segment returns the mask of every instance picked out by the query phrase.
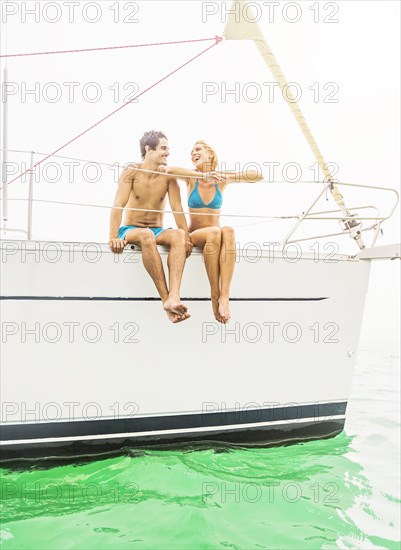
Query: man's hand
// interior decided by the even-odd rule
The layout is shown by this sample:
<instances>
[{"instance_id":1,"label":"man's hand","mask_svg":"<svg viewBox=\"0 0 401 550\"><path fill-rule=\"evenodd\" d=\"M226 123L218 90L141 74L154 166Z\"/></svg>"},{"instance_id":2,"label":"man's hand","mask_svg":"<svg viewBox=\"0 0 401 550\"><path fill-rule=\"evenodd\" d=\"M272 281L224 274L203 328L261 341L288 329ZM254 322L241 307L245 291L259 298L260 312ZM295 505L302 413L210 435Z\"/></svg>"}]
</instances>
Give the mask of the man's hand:
<instances>
[{"instance_id":1,"label":"man's hand","mask_svg":"<svg viewBox=\"0 0 401 550\"><path fill-rule=\"evenodd\" d=\"M127 241L122 239L116 238L109 240L109 246L113 253L117 253L121 254L123 252L124 248L128 243Z\"/></svg>"},{"instance_id":2,"label":"man's hand","mask_svg":"<svg viewBox=\"0 0 401 550\"><path fill-rule=\"evenodd\" d=\"M185 243L186 254L186 258L188 258L192 252L193 246L192 242L191 242L188 238Z\"/></svg>"},{"instance_id":3,"label":"man's hand","mask_svg":"<svg viewBox=\"0 0 401 550\"><path fill-rule=\"evenodd\" d=\"M163 173L167 173L167 166L165 165L160 165L157 169L156 171L159 172Z\"/></svg>"}]
</instances>

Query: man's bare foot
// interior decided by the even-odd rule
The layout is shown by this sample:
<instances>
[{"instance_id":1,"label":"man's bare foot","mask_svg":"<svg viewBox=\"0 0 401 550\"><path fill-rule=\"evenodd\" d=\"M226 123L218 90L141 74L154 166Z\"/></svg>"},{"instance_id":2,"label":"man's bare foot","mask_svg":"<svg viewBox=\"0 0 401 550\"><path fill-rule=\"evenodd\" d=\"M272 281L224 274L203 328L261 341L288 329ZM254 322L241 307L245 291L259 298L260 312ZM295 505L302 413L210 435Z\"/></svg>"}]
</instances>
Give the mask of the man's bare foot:
<instances>
[{"instance_id":1,"label":"man's bare foot","mask_svg":"<svg viewBox=\"0 0 401 550\"><path fill-rule=\"evenodd\" d=\"M192 316L187 312L184 314L178 314L167 311L166 312L168 317L170 321L174 324L179 323L186 320Z\"/></svg>"},{"instance_id":2,"label":"man's bare foot","mask_svg":"<svg viewBox=\"0 0 401 550\"><path fill-rule=\"evenodd\" d=\"M231 318L229 305L229 297L227 296L220 295L218 303L219 303L219 307L218 309L222 324L223 323L227 323L230 319Z\"/></svg>"},{"instance_id":3,"label":"man's bare foot","mask_svg":"<svg viewBox=\"0 0 401 550\"><path fill-rule=\"evenodd\" d=\"M187 306L180 302L179 298L171 298L169 297L163 305L165 311L181 315L184 315L188 310Z\"/></svg>"},{"instance_id":4,"label":"man's bare foot","mask_svg":"<svg viewBox=\"0 0 401 550\"><path fill-rule=\"evenodd\" d=\"M216 320L220 322L222 322L221 317L219 311L219 297L217 296L212 296L211 299L213 312Z\"/></svg>"}]
</instances>

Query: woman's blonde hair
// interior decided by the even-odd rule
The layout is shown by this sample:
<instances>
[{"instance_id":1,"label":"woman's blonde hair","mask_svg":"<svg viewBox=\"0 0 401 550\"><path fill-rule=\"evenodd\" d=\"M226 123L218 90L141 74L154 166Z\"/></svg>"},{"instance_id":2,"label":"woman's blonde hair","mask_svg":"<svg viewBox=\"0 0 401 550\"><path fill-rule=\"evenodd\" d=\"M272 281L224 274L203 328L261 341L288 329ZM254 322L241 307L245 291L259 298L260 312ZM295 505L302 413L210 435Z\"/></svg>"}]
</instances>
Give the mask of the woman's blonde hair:
<instances>
[{"instance_id":1,"label":"woman's blonde hair","mask_svg":"<svg viewBox=\"0 0 401 550\"><path fill-rule=\"evenodd\" d=\"M218 164L218 158L216 152L209 144L202 140L198 140L194 145L194 146L198 144L203 145L211 154L212 152L212 157L210 161L211 167L211 171L215 170Z\"/></svg>"}]
</instances>

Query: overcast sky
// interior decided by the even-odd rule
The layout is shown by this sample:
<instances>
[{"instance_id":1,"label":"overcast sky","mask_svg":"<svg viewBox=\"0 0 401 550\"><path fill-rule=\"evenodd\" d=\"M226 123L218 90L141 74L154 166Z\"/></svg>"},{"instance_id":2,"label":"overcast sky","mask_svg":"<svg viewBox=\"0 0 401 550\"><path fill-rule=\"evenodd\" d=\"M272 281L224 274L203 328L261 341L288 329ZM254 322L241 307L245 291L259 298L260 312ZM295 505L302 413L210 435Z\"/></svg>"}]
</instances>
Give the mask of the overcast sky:
<instances>
[{"instance_id":1,"label":"overcast sky","mask_svg":"<svg viewBox=\"0 0 401 550\"><path fill-rule=\"evenodd\" d=\"M216 147L221 162L229 169L254 162L263 169L266 180L272 176L280 183L237 184L226 191L223 213L277 216L298 213L306 208L320 187L300 182L315 179L315 161L287 105L252 42L225 40L64 149L60 155L113 164L139 160L138 140L147 129L160 129L168 135L171 149L169 164L191 167L189 154L195 139L205 139ZM249 2L254 8L244 16L257 19L268 42L299 99L299 103L326 160L335 167L339 181L399 189L400 114L399 109L399 30L400 4L396 1L345 1L330 2ZM50 153L139 93L208 47L214 42L193 43L84 53L13 58L8 60L9 149ZM199 39L222 35L230 2L161 1L131 2L4 2L2 6L2 52L21 53ZM112 205L119 170L83 163L76 166L59 158L39 168L34 198L51 200ZM109 210L38 204L34 208L34 239L107 242ZM398 322L399 262L387 262L374 264L363 330L364 337L396 338ZM241 243L274 241L288 226L276 221L250 226L256 220L232 217L225 221L236 227L237 238ZM382 193L342 188L348 206L377 205L385 216L394 197ZM399 208L392 219L384 225L384 235L378 244L399 242ZM25 226L26 207L18 202L10 202L9 227ZM27 182L15 182L9 186L10 197L27 197ZM9 154L16 171L24 170L29 159L25 154ZM327 226L307 225L303 231L331 232L339 227L336 221ZM357 253L356 245L348 237L340 241L343 252ZM319 210L336 208L332 200L322 199ZM184 209L186 205L186 190L181 186Z\"/></svg>"}]
</instances>

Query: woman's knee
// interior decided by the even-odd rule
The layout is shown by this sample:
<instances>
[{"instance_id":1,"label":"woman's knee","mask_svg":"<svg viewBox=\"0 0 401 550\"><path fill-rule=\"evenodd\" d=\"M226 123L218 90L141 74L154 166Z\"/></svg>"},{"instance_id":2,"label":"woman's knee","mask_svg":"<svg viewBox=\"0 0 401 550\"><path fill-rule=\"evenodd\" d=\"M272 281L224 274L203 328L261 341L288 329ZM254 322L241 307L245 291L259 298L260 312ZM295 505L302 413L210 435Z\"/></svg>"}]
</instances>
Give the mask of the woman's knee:
<instances>
[{"instance_id":1,"label":"woman's knee","mask_svg":"<svg viewBox=\"0 0 401 550\"><path fill-rule=\"evenodd\" d=\"M209 242L221 243L221 237L222 235L220 227L214 226L210 226L212 227L208 228L206 241Z\"/></svg>"},{"instance_id":2,"label":"woman's knee","mask_svg":"<svg viewBox=\"0 0 401 550\"><path fill-rule=\"evenodd\" d=\"M228 241L229 240L234 241L235 239L235 232L233 228L228 226L226 226L221 229L221 234L224 241Z\"/></svg>"}]
</instances>

